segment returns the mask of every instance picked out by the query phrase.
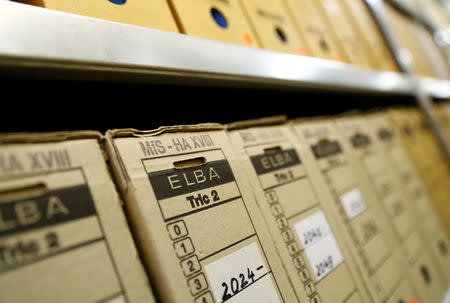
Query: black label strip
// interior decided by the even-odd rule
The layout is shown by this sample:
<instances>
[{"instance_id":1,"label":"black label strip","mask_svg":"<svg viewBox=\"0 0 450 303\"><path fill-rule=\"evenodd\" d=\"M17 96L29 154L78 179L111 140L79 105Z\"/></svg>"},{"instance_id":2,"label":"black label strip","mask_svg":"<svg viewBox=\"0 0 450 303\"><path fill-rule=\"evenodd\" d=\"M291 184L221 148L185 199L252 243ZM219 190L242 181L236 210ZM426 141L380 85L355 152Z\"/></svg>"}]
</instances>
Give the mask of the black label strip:
<instances>
[{"instance_id":1,"label":"black label strip","mask_svg":"<svg viewBox=\"0 0 450 303\"><path fill-rule=\"evenodd\" d=\"M169 198L224 184L235 181L235 179L231 168L226 160L217 160L198 166L179 169L175 168L154 172L148 174L149 179L155 193L157 199L160 200Z\"/></svg>"},{"instance_id":2,"label":"black label strip","mask_svg":"<svg viewBox=\"0 0 450 303\"><path fill-rule=\"evenodd\" d=\"M320 159L326 157L338 154L342 152L342 150L340 144L336 141L326 141L328 142L324 142L314 145L312 145L311 148L314 154L316 159Z\"/></svg>"},{"instance_id":3,"label":"black label strip","mask_svg":"<svg viewBox=\"0 0 450 303\"><path fill-rule=\"evenodd\" d=\"M272 153L265 154L249 157L257 174L259 175L271 172L296 165L301 164L301 161L295 149L291 149L287 150L284 150Z\"/></svg>"},{"instance_id":4,"label":"black label strip","mask_svg":"<svg viewBox=\"0 0 450 303\"><path fill-rule=\"evenodd\" d=\"M76 186L49 191L42 195L26 199L0 203L0 237L10 235L16 233L44 227L75 220L93 215L96 215L96 209L89 189L87 185Z\"/></svg>"}]
</instances>

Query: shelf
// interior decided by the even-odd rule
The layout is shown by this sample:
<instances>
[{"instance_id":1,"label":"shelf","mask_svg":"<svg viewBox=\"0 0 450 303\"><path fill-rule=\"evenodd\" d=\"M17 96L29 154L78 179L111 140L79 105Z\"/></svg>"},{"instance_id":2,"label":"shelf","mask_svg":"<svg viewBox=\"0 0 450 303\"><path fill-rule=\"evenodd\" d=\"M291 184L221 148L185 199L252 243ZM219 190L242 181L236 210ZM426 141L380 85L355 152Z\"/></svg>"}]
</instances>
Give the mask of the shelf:
<instances>
[{"instance_id":1,"label":"shelf","mask_svg":"<svg viewBox=\"0 0 450 303\"><path fill-rule=\"evenodd\" d=\"M271 86L282 89L287 87L300 89L307 88L395 94L411 94L411 80L401 73L377 71L359 68L348 64L263 50L215 41L92 18L0 0L0 71L0 75L32 74L37 77L51 76L60 78L91 77L106 80L162 82L220 83L224 85L242 85Z\"/></svg>"},{"instance_id":2,"label":"shelf","mask_svg":"<svg viewBox=\"0 0 450 303\"><path fill-rule=\"evenodd\" d=\"M441 80L430 78L422 77L420 80L422 87L423 91L427 94L433 97L440 99L450 99L450 81L448 80Z\"/></svg>"}]
</instances>

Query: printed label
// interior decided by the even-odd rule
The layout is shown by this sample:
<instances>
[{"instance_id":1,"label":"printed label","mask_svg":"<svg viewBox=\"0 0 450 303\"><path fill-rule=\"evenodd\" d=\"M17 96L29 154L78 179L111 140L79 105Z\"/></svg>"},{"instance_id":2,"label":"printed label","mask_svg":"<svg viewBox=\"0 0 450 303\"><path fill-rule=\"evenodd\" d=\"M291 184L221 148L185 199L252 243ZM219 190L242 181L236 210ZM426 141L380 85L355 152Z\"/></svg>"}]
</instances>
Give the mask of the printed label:
<instances>
[{"instance_id":1,"label":"printed label","mask_svg":"<svg viewBox=\"0 0 450 303\"><path fill-rule=\"evenodd\" d=\"M343 262L344 258L341 252L323 212L320 211L295 224L296 231L304 248L307 257L311 265L317 281L321 280Z\"/></svg>"},{"instance_id":2,"label":"printed label","mask_svg":"<svg viewBox=\"0 0 450 303\"><path fill-rule=\"evenodd\" d=\"M353 189L344 194L340 196L340 199L348 218L351 219L355 218L357 216L366 210L366 206L359 190L357 189Z\"/></svg>"},{"instance_id":3,"label":"printed label","mask_svg":"<svg viewBox=\"0 0 450 303\"><path fill-rule=\"evenodd\" d=\"M280 303L278 296L271 279L270 275L258 248L257 244L254 242L228 255L205 266L205 270L212 290L217 303L226 302L253 302Z\"/></svg>"},{"instance_id":4,"label":"printed label","mask_svg":"<svg viewBox=\"0 0 450 303\"><path fill-rule=\"evenodd\" d=\"M326 157L338 154L342 152L342 150L338 142L336 141L326 141L328 142L324 142L314 145L312 145L311 148L314 154L316 159L320 159Z\"/></svg>"},{"instance_id":5,"label":"printed label","mask_svg":"<svg viewBox=\"0 0 450 303\"><path fill-rule=\"evenodd\" d=\"M301 164L300 158L294 149L290 149L288 150L280 151L272 153L253 156L250 158L252 163L255 170L258 175L267 173L296 165Z\"/></svg>"}]
</instances>

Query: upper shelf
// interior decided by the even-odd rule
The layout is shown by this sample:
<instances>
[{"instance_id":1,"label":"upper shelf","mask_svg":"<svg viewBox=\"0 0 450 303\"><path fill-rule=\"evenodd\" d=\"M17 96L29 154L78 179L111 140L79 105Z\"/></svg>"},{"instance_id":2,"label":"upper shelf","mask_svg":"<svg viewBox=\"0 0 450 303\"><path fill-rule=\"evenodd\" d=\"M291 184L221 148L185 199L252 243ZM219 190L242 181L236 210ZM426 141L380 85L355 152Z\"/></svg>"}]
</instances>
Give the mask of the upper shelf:
<instances>
[{"instance_id":1,"label":"upper shelf","mask_svg":"<svg viewBox=\"0 0 450 303\"><path fill-rule=\"evenodd\" d=\"M348 64L251 48L174 33L156 30L66 13L7 1L0 0L0 73L7 75L34 70L38 76L45 76L49 70L61 77L76 77L89 78L101 74L97 79L120 79L120 81L163 81L206 84L217 81L224 85L241 85L272 86L276 88L308 88L355 91L372 93L411 94L413 82L404 74L392 72L384 72L359 68ZM426 85L429 92L450 97L450 81L427 80Z\"/></svg>"}]
</instances>

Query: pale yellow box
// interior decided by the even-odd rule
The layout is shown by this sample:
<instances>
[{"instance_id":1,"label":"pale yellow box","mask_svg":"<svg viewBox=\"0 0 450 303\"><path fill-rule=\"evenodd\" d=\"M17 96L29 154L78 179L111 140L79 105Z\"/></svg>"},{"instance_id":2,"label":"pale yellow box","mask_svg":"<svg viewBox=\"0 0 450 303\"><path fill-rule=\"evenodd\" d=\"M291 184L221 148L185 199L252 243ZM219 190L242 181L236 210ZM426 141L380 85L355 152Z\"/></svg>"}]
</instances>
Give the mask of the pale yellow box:
<instances>
[{"instance_id":1,"label":"pale yellow box","mask_svg":"<svg viewBox=\"0 0 450 303\"><path fill-rule=\"evenodd\" d=\"M222 302L297 302L291 285L277 253L240 163L233 151L223 126L215 123L193 126L162 127L154 131L114 130L107 132L107 149L117 183L125 198L125 205L142 251L144 261L156 291L163 302L199 302L203 303Z\"/></svg>"},{"instance_id":2,"label":"pale yellow box","mask_svg":"<svg viewBox=\"0 0 450 303\"><path fill-rule=\"evenodd\" d=\"M343 8L347 13L347 15L352 26L358 34L360 38L366 41L366 45L368 45L372 51L372 54L377 67L383 69L383 70L398 71L398 67L392 54L382 34L367 5L364 0L339 0Z\"/></svg>"},{"instance_id":3,"label":"pale yellow box","mask_svg":"<svg viewBox=\"0 0 450 303\"><path fill-rule=\"evenodd\" d=\"M447 220L448 212L448 201L450 186L449 168L444 155L422 113L416 108L398 108L388 110L387 114L392 124L396 130L403 144L415 166L420 177L431 199L430 200L432 204L436 209L444 224L447 234L447 238L450 231L450 225Z\"/></svg>"},{"instance_id":4,"label":"pale yellow box","mask_svg":"<svg viewBox=\"0 0 450 303\"><path fill-rule=\"evenodd\" d=\"M448 284L450 281L450 248L448 236L433 206L429 196L412 162L407 150L409 150L408 146L404 145L401 140L403 129L395 128L385 113L373 113L367 116L367 120L370 126L375 140L380 146L384 153L384 156L397 176L404 199L408 199L408 204L413 209L416 220L415 222L422 222L416 226L425 237L423 248L430 248L434 257L439 264Z\"/></svg>"},{"instance_id":5,"label":"pale yellow box","mask_svg":"<svg viewBox=\"0 0 450 303\"><path fill-rule=\"evenodd\" d=\"M320 200L316 190L313 186L303 158L300 153L295 135L282 117L273 117L249 121L236 122L228 125L228 133L234 148L245 169L246 175L252 186L254 194L271 233L284 267L287 271L297 296L298 302L346 302L373 302L369 296L342 235L344 231L338 228L335 214Z\"/></svg>"},{"instance_id":6,"label":"pale yellow box","mask_svg":"<svg viewBox=\"0 0 450 303\"><path fill-rule=\"evenodd\" d=\"M178 28L167 4L166 0L105 0L101 1L79 0L75 1L65 0L18 0L16 1L47 8L97 18L118 22L141 26L156 29L174 32L178 32Z\"/></svg>"},{"instance_id":7,"label":"pale yellow box","mask_svg":"<svg viewBox=\"0 0 450 303\"><path fill-rule=\"evenodd\" d=\"M407 17L403 15L387 4L384 5L389 24L392 28L393 33L396 39L398 39L400 45L410 53L413 67L417 73L423 76L433 77L437 76L426 53L424 51L414 32L415 30L414 26L415 26L414 22Z\"/></svg>"},{"instance_id":8,"label":"pale yellow box","mask_svg":"<svg viewBox=\"0 0 450 303\"><path fill-rule=\"evenodd\" d=\"M121 201L112 180L99 141L103 138L99 133L86 131L30 134L6 134L0 136L0 302L74 302L155 302L148 280L136 249L121 205Z\"/></svg>"},{"instance_id":9,"label":"pale yellow box","mask_svg":"<svg viewBox=\"0 0 450 303\"><path fill-rule=\"evenodd\" d=\"M374 189L375 197L374 201L381 207L381 215L387 219L397 247L400 247L408 263L408 275L410 279L422 298L430 302L441 302L448 285L438 262L433 256L430 247L422 244L429 242L427 236L418 228L415 208L411 203L410 197L403 192L404 187L400 179L400 175L396 174L391 163L387 159L384 149L376 143L376 138L371 131L368 123L362 115L350 115L336 119L336 124L340 133L349 148L352 159L357 159L352 163L357 169L359 178L368 180Z\"/></svg>"},{"instance_id":10,"label":"pale yellow box","mask_svg":"<svg viewBox=\"0 0 450 303\"><path fill-rule=\"evenodd\" d=\"M341 6L341 3L337 0L319 0L317 2L321 8L332 31L337 38L338 43L340 44L346 57L348 58L350 62L358 66L368 68L374 68L377 66L373 61L373 56L365 41L360 37L351 24L348 16Z\"/></svg>"},{"instance_id":11,"label":"pale yellow box","mask_svg":"<svg viewBox=\"0 0 450 303\"><path fill-rule=\"evenodd\" d=\"M325 20L325 17L317 5L316 1L304 0L284 0L283 2L291 15L293 20L312 55L315 57L343 62L347 61L338 45Z\"/></svg>"},{"instance_id":12,"label":"pale yellow box","mask_svg":"<svg viewBox=\"0 0 450 303\"><path fill-rule=\"evenodd\" d=\"M215 0L167 0L172 8L176 20L181 32L189 35L252 47L259 47L260 44L244 13L238 0L225 0L221 1Z\"/></svg>"},{"instance_id":13,"label":"pale yellow box","mask_svg":"<svg viewBox=\"0 0 450 303\"><path fill-rule=\"evenodd\" d=\"M316 118L318 119L292 121L291 125L298 138L304 163L310 174L313 185L318 189L317 194L324 201L329 201L324 207L330 208L337 215L346 243L354 257L364 282L375 302L409 302L413 299L423 302L416 291L407 276L407 264L400 247L395 241L392 230L389 226L389 222L380 209L374 190L367 178L363 178L353 163L357 160L353 158L348 145L338 131L333 119L329 117Z\"/></svg>"},{"instance_id":14,"label":"pale yellow box","mask_svg":"<svg viewBox=\"0 0 450 303\"><path fill-rule=\"evenodd\" d=\"M262 48L277 51L291 53L301 55L308 55L308 51L295 25L283 4L280 0L240 0L246 14L261 44Z\"/></svg>"}]
</instances>

